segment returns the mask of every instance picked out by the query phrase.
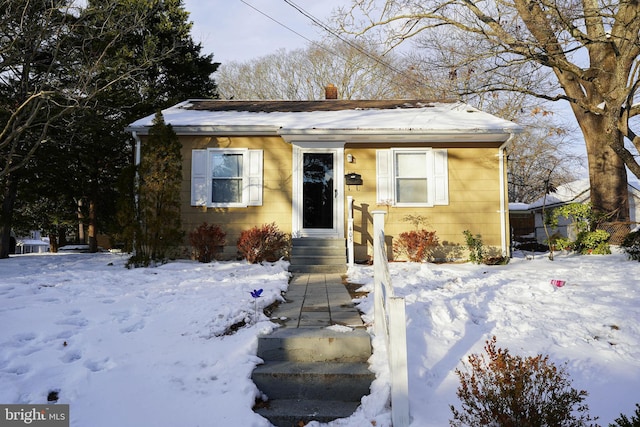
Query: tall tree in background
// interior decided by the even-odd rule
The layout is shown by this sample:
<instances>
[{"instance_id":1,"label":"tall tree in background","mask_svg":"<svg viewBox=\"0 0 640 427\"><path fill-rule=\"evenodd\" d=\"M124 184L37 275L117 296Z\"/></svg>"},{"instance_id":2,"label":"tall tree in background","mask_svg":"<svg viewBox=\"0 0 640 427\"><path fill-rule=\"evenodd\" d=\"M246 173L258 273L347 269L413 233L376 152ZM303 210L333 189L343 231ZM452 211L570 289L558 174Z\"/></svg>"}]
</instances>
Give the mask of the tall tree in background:
<instances>
[{"instance_id":1,"label":"tall tree in background","mask_svg":"<svg viewBox=\"0 0 640 427\"><path fill-rule=\"evenodd\" d=\"M98 96L92 108L78 110L74 121L73 136L82 154L77 159L84 178L83 183L74 197L85 201L88 230L88 241L91 251L97 250L97 235L99 230L117 234L118 226L116 219L117 181L122 169L130 163L132 150L128 144L130 137L124 130L127 125L141 116L147 115L188 98L216 97L216 85L211 76L219 65L213 61L213 56L201 54L202 46L193 42L190 34L191 26L181 0L168 0L152 2L144 0L124 4L116 11L126 20L131 7L143 8L153 6L154 13L148 14L140 31L129 35L120 41L118 54L105 61L104 80L112 80L115 74L144 60L143 53L150 50L147 46L152 45L160 58L151 65L140 70L136 79L118 81ZM95 1L97 8L102 1ZM95 25L100 25L100 18Z\"/></svg>"},{"instance_id":2,"label":"tall tree in background","mask_svg":"<svg viewBox=\"0 0 640 427\"><path fill-rule=\"evenodd\" d=\"M172 255L171 250L181 244L182 238L180 212L180 191L182 179L182 167L181 144L171 125L166 125L160 112L155 117L147 139L142 146L137 189L136 194L138 195L136 228L135 235L135 253L129 263L135 266L147 266L152 263L163 262Z\"/></svg>"},{"instance_id":3,"label":"tall tree in background","mask_svg":"<svg viewBox=\"0 0 640 427\"><path fill-rule=\"evenodd\" d=\"M23 180L23 169L42 145L52 143L47 139L52 126L60 125L60 120L93 99L97 95L115 81L101 82L95 78L104 62L112 52L114 44L124 35L136 31L147 10L136 10L124 21L115 20L110 14L106 14L102 25L89 32L85 30L87 26L92 26L91 19L94 10L90 8L79 8L73 0L3 0L0 5L0 177L2 204L0 219L2 230L0 241L0 258L8 256L9 242L18 187ZM131 79L140 68L132 67L118 74L114 81ZM158 56L145 54L143 67L148 66ZM120 2L114 0L106 0L102 3L106 9ZM83 34L86 38L78 38L78 34Z\"/></svg>"},{"instance_id":4,"label":"tall tree in background","mask_svg":"<svg viewBox=\"0 0 640 427\"><path fill-rule=\"evenodd\" d=\"M21 215L39 216L30 221L44 229L76 213L81 200L82 216L88 220L89 244L94 251L97 247L96 236L99 229L106 230L115 220L116 181L121 169L132 162L131 144L123 128L134 119L189 97L215 97L216 87L211 75L218 68L211 55L202 55L200 45L194 43L189 34L191 26L181 0L133 0L125 2L118 0L88 1L85 6L72 8L74 2L42 0L0 1L0 12L6 19L0 22L1 43L0 70L5 70L0 83L0 104L5 132L0 135L0 178L4 188L2 217L3 239L9 239L15 202L20 193L27 203L20 203ZM8 244L1 244L0 257L8 256ZM54 210L37 208L37 204L50 207L59 206ZM18 96L15 88L23 89L24 95ZM8 43L7 40L20 40L22 35L22 43Z\"/></svg>"},{"instance_id":5,"label":"tall tree in background","mask_svg":"<svg viewBox=\"0 0 640 427\"><path fill-rule=\"evenodd\" d=\"M216 76L221 96L227 99L262 99L311 100L324 98L324 88L330 83L338 86L341 99L382 99L405 98L406 94L400 93L401 87L393 80L397 77L389 73L388 65L402 67L401 58L391 54L384 57L365 43L361 42L345 43L340 41L326 42L311 45L307 48L290 51L283 50L245 62L232 62L222 65Z\"/></svg>"},{"instance_id":6,"label":"tall tree in background","mask_svg":"<svg viewBox=\"0 0 640 427\"><path fill-rule=\"evenodd\" d=\"M475 46L479 57L490 60L491 68L473 70L474 74L491 72L493 79L483 92L514 91L529 94L548 101L564 100L568 102L583 134L587 152L592 204L596 210L609 214L613 220L629 220L626 167L640 178L640 165L636 158L640 144L640 137L633 128L634 118L640 111L638 92L640 85L639 41L640 21L640 3L634 0L622 0L618 2L554 0L548 1L512 0L504 2L456 0L403 1L385 0L365 2L354 0L351 7L340 9L339 19L345 32L360 34L380 31L384 40L394 46L405 40L414 40L430 31L446 31L447 37L463 41L462 46ZM462 66L451 71L461 72Z\"/></svg>"}]
</instances>

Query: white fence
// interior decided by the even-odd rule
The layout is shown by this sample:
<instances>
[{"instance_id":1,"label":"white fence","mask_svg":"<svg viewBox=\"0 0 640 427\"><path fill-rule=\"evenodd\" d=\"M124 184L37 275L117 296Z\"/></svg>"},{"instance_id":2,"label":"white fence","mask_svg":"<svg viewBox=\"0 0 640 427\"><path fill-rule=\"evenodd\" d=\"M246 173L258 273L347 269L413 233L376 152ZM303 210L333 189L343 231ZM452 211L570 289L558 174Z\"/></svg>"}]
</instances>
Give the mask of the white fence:
<instances>
[{"instance_id":1,"label":"white fence","mask_svg":"<svg viewBox=\"0 0 640 427\"><path fill-rule=\"evenodd\" d=\"M391 384L392 423L394 427L405 427L410 424L409 409L406 331L405 303L404 298L395 296L390 277L384 231L384 219L385 211L372 211L374 227L373 237L374 289L374 335L384 337L389 361Z\"/></svg>"}]
</instances>

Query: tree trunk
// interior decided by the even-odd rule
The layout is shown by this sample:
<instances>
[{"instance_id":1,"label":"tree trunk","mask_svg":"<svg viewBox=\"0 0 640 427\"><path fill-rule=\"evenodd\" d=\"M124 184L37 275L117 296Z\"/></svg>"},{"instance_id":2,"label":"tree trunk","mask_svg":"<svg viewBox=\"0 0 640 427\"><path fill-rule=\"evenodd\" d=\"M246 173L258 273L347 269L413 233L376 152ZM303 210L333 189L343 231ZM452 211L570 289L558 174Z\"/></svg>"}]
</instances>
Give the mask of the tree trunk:
<instances>
[{"instance_id":1,"label":"tree trunk","mask_svg":"<svg viewBox=\"0 0 640 427\"><path fill-rule=\"evenodd\" d=\"M56 233L52 232L50 233L49 234L49 249L51 253L56 253L58 252L59 244L58 242Z\"/></svg>"},{"instance_id":2,"label":"tree trunk","mask_svg":"<svg viewBox=\"0 0 640 427\"><path fill-rule=\"evenodd\" d=\"M89 253L95 253L98 251L97 238L97 214L96 203L93 199L89 201L88 235Z\"/></svg>"},{"instance_id":3,"label":"tree trunk","mask_svg":"<svg viewBox=\"0 0 640 427\"><path fill-rule=\"evenodd\" d=\"M77 199L77 213L78 227L78 231L77 242L81 244L86 243L84 227L84 214L82 209L83 207L83 203L82 199Z\"/></svg>"},{"instance_id":4,"label":"tree trunk","mask_svg":"<svg viewBox=\"0 0 640 427\"><path fill-rule=\"evenodd\" d=\"M0 223L2 227L0 239L0 259L8 258L10 253L11 241L11 232L13 220L13 211L17 195L18 186L18 182L14 174L9 174L5 179L4 183L2 209L0 213Z\"/></svg>"},{"instance_id":5,"label":"tree trunk","mask_svg":"<svg viewBox=\"0 0 640 427\"><path fill-rule=\"evenodd\" d=\"M614 151L611 147L622 137L618 131L606 125L607 121L606 115L600 116L579 112L576 113L586 144L591 192L591 202L595 211L608 215L608 221L628 222L630 217L629 212L628 187L627 174L623 160Z\"/></svg>"}]
</instances>

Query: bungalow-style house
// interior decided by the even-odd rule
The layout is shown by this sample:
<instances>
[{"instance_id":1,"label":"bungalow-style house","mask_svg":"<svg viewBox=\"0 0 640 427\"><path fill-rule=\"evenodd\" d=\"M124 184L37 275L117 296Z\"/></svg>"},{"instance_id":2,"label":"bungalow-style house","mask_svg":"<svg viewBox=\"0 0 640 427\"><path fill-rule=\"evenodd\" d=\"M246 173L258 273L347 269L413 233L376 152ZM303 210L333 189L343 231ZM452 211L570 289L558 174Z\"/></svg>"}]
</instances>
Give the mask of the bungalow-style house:
<instances>
[{"instance_id":1,"label":"bungalow-style house","mask_svg":"<svg viewBox=\"0 0 640 427\"><path fill-rule=\"evenodd\" d=\"M534 214L535 232L535 238L540 243L546 244L547 236L544 229L544 220L543 209L547 212L551 212L552 210L561 206L573 203L586 203L590 202L590 184L588 179L581 179L557 187L555 191L531 203L527 208ZM640 220L640 190L631 184L628 184L629 215L632 224ZM564 237L574 240L577 234L571 218L559 218L557 228L547 230L550 235L558 234ZM627 232L634 227L630 224L624 224L628 228ZM613 244L620 244L619 238L615 241L609 241ZM619 237L624 237L626 233L619 233ZM608 230L612 235L614 230Z\"/></svg>"},{"instance_id":2,"label":"bungalow-style house","mask_svg":"<svg viewBox=\"0 0 640 427\"><path fill-rule=\"evenodd\" d=\"M348 196L353 197L355 258L359 262L371 256L372 211L385 210L385 235L391 240L402 232L420 228L435 230L440 241L449 245L462 244L464 229L481 235L485 244L504 254L509 252L509 222L504 148L520 128L515 124L480 111L462 102L401 100L359 101L329 99L318 101L253 101L189 100L162 111L165 122L172 125L183 145L182 223L186 232L191 231L203 223L219 224L228 235L223 257L236 257L236 240L241 232L254 226L275 222L281 231L291 233L295 246L309 243L316 248L329 239L340 242L341 264L345 264L345 242L348 218ZM128 126L138 144L144 144L154 117L149 115Z\"/></svg>"}]
</instances>

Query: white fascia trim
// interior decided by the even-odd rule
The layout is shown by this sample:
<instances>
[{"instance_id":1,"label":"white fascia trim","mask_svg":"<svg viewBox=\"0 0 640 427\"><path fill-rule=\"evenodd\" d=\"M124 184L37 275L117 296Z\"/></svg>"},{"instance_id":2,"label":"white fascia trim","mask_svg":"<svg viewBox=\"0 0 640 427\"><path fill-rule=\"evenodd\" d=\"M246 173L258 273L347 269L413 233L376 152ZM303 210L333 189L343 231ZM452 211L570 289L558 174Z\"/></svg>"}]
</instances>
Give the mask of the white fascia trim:
<instances>
[{"instance_id":1,"label":"white fascia trim","mask_svg":"<svg viewBox=\"0 0 640 427\"><path fill-rule=\"evenodd\" d=\"M426 141L435 142L470 142L503 143L509 139L512 134L500 132L445 132L431 131L373 130L314 130L300 131L282 130L278 133L287 143L298 143L306 141L342 141L348 143L360 143L365 144L375 142L422 143Z\"/></svg>"},{"instance_id":2,"label":"white fascia trim","mask_svg":"<svg viewBox=\"0 0 640 427\"><path fill-rule=\"evenodd\" d=\"M187 135L228 136L232 135L255 136L277 136L279 128L270 126L211 126L207 125L197 126L183 126L177 125L172 128L177 135ZM128 127L124 130L130 132L135 132L140 135L148 135L149 133L150 127L143 126L145 127Z\"/></svg>"},{"instance_id":3,"label":"white fascia trim","mask_svg":"<svg viewBox=\"0 0 640 427\"><path fill-rule=\"evenodd\" d=\"M281 136L286 142L291 143L330 141L354 143L389 142L407 143L436 142L464 142L493 143L498 142L503 143L509 140L513 133L502 129L486 130L445 131L431 130L361 129L285 129L272 126L255 126L251 125L233 126L214 126L210 125L190 126L174 125L173 129L177 135L237 136ZM150 127L142 126L125 128L129 132L135 132L139 135L148 135Z\"/></svg>"}]
</instances>

